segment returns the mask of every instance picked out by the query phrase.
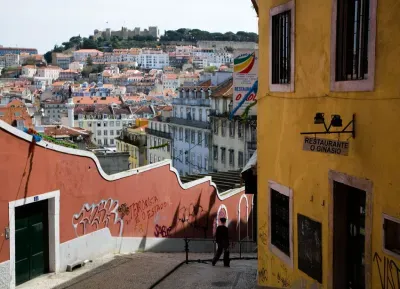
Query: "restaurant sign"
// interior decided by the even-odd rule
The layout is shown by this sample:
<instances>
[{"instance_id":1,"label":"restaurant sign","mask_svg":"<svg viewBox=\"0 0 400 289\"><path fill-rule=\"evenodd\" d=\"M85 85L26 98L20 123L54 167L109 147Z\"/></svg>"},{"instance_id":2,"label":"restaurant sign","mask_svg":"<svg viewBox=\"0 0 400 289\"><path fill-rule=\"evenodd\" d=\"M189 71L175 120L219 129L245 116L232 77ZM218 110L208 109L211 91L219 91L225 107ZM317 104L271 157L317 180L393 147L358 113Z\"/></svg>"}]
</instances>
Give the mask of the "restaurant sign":
<instances>
[{"instance_id":1,"label":"restaurant sign","mask_svg":"<svg viewBox=\"0 0 400 289\"><path fill-rule=\"evenodd\" d=\"M348 156L349 144L349 142L345 141L339 141L328 139L324 139L312 137L304 136L303 150L306 151L319 152L323 153L341 155Z\"/></svg>"}]
</instances>

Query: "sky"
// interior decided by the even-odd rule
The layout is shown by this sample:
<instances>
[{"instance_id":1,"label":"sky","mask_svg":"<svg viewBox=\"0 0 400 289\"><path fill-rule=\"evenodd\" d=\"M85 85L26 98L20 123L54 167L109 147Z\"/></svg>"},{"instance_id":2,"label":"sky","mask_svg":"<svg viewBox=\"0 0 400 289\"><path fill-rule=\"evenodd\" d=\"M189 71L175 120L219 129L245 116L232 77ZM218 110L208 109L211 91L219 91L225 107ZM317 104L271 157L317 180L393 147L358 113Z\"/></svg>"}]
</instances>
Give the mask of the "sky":
<instances>
[{"instance_id":1,"label":"sky","mask_svg":"<svg viewBox=\"0 0 400 289\"><path fill-rule=\"evenodd\" d=\"M36 48L42 54L53 48L55 44L61 45L62 42L68 41L70 37L80 35L85 38L92 34L95 29L103 30L108 27L112 30L119 30L123 25L131 30L135 27L147 28L149 26L158 26L161 34L166 30L175 30L181 28L199 29L211 32L235 32L239 31L258 32L258 24L256 14L252 7L251 0L203 0L199 1L191 0L148 0L144 1L132 0L113 0L109 1L101 0L18 0L12 13L1 13L0 22L0 45L15 47ZM12 5L10 1L0 0L0 7Z\"/></svg>"}]
</instances>

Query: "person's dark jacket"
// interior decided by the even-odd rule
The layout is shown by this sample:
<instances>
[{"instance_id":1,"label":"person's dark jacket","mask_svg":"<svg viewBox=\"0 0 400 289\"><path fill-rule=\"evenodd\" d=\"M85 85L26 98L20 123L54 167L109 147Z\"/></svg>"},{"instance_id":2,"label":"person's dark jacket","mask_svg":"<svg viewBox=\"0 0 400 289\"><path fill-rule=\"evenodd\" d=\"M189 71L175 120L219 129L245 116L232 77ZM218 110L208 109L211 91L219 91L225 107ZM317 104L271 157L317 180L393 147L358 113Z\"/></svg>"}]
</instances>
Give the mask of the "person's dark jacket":
<instances>
[{"instance_id":1,"label":"person's dark jacket","mask_svg":"<svg viewBox=\"0 0 400 289\"><path fill-rule=\"evenodd\" d=\"M221 225L217 227L216 232L216 241L218 245L222 245L225 248L229 247L229 232L227 227L223 225Z\"/></svg>"}]
</instances>

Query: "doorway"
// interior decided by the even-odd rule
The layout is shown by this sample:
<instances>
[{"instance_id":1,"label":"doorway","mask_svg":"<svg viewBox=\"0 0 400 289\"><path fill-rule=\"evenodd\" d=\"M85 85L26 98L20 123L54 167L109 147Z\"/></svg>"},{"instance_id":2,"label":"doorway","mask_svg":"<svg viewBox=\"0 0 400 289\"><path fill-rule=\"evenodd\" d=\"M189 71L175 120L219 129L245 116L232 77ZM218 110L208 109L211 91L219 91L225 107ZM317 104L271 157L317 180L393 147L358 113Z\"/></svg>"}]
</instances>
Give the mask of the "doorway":
<instances>
[{"instance_id":1,"label":"doorway","mask_svg":"<svg viewBox=\"0 0 400 289\"><path fill-rule=\"evenodd\" d=\"M15 208L15 271L16 285L21 284L41 275L49 272L49 242L48 213L48 204L47 200L33 203Z\"/></svg>"},{"instance_id":2,"label":"doorway","mask_svg":"<svg viewBox=\"0 0 400 289\"><path fill-rule=\"evenodd\" d=\"M60 268L60 238L59 223L60 201L60 190L54 191L9 202L9 220L10 242L10 258L9 275L11 279L9 280L10 288L15 288L16 284L20 284L46 272L59 272Z\"/></svg>"},{"instance_id":3,"label":"doorway","mask_svg":"<svg viewBox=\"0 0 400 289\"><path fill-rule=\"evenodd\" d=\"M365 215L366 193L363 191L338 182L334 182L334 204L341 204L334 207L334 250L333 254L334 268L334 288L351 289L365 289Z\"/></svg>"},{"instance_id":4,"label":"doorway","mask_svg":"<svg viewBox=\"0 0 400 289\"><path fill-rule=\"evenodd\" d=\"M371 270L370 263L372 255L371 248L372 208L372 182L368 180L360 179L341 173L330 171L330 180L331 190L329 210L329 241L332 249L329 253L332 266L332 272L329 280L333 289L369 289L371 285L369 280Z\"/></svg>"}]
</instances>

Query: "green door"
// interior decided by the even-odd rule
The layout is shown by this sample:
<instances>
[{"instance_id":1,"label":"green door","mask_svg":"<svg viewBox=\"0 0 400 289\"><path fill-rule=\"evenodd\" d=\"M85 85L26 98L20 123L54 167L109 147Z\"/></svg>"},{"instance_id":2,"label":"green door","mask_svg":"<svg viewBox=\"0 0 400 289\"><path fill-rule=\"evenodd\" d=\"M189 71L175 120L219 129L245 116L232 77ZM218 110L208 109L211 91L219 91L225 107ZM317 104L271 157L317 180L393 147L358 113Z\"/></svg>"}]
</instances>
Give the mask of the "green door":
<instances>
[{"instance_id":1,"label":"green door","mask_svg":"<svg viewBox=\"0 0 400 289\"><path fill-rule=\"evenodd\" d=\"M16 282L16 286L38 276L48 272L48 218L47 201L42 201L14 208L15 210L15 258L16 262L15 266Z\"/></svg>"}]
</instances>

